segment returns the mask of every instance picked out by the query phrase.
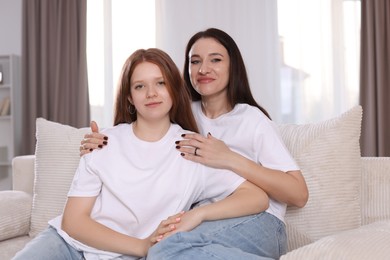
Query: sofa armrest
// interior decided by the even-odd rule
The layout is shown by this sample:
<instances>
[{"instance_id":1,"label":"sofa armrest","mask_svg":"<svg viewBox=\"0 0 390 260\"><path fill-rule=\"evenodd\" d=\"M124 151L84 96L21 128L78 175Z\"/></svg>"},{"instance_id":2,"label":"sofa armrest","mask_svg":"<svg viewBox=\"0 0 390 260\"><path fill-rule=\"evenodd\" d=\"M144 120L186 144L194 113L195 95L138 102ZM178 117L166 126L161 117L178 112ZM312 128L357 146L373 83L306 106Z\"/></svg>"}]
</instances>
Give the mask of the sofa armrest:
<instances>
[{"instance_id":1,"label":"sofa armrest","mask_svg":"<svg viewBox=\"0 0 390 260\"><path fill-rule=\"evenodd\" d=\"M12 159L12 170L13 186L13 190L23 191L30 194L33 194L34 176L34 171L35 155L25 155L21 156L18 156Z\"/></svg>"},{"instance_id":2,"label":"sofa armrest","mask_svg":"<svg viewBox=\"0 0 390 260\"><path fill-rule=\"evenodd\" d=\"M378 221L386 220L390 222L390 157L362 157L362 178L361 201L361 209L362 225L366 225Z\"/></svg>"},{"instance_id":3,"label":"sofa armrest","mask_svg":"<svg viewBox=\"0 0 390 260\"><path fill-rule=\"evenodd\" d=\"M30 229L30 224L32 201L32 195L27 193L23 191L16 191L9 190L5 191L0 191L0 241L24 235L27 235Z\"/></svg>"}]
</instances>

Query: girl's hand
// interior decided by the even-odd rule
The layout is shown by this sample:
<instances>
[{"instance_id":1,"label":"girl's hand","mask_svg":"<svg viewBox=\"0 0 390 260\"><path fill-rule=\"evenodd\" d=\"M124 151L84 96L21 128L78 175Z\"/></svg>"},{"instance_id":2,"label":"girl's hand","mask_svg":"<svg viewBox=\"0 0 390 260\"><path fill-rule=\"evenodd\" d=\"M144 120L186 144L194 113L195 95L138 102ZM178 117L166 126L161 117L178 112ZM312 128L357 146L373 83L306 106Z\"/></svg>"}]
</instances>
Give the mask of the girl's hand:
<instances>
[{"instance_id":1,"label":"girl's hand","mask_svg":"<svg viewBox=\"0 0 390 260\"><path fill-rule=\"evenodd\" d=\"M91 126L92 133L86 134L85 133L84 138L85 139L81 140L80 151L80 156L82 156L93 151L94 149L103 148L107 143L108 137L104 135L99 133L98 125L95 121L91 121L90 128Z\"/></svg>"},{"instance_id":2,"label":"girl's hand","mask_svg":"<svg viewBox=\"0 0 390 260\"><path fill-rule=\"evenodd\" d=\"M177 233L178 232L185 232L190 231L195 228L202 223L203 219L202 213L199 212L195 209L189 211L184 213L184 212L180 213L180 216L176 215L171 217L164 221L169 221L166 223L171 223L167 226L161 228L161 229L164 233L157 236L156 242L158 242L168 237L173 234ZM175 222L174 218L178 218L180 220ZM172 226L168 226L170 225L174 225Z\"/></svg>"},{"instance_id":3,"label":"girl's hand","mask_svg":"<svg viewBox=\"0 0 390 260\"><path fill-rule=\"evenodd\" d=\"M164 237L164 238L168 236L177 232L187 231L191 231L202 223L204 218L201 212L197 212L200 207L191 210L182 215L180 223L177 223L176 226L175 230L166 233Z\"/></svg>"},{"instance_id":4,"label":"girl's hand","mask_svg":"<svg viewBox=\"0 0 390 260\"><path fill-rule=\"evenodd\" d=\"M236 153L231 150L224 142L218 139L213 137L209 132L206 138L199 134L188 134L182 135L184 140L176 141L176 148L180 151L182 156L187 159L192 161L201 163L210 167L222 169L231 169L229 163L233 163L233 160Z\"/></svg>"},{"instance_id":5,"label":"girl's hand","mask_svg":"<svg viewBox=\"0 0 390 260\"><path fill-rule=\"evenodd\" d=\"M165 220L162 221L154 232L149 237L150 243L154 244L162 240L166 235L171 233L172 232L176 229L176 225L181 222L181 218L185 212L181 212L177 214L170 217Z\"/></svg>"}]
</instances>

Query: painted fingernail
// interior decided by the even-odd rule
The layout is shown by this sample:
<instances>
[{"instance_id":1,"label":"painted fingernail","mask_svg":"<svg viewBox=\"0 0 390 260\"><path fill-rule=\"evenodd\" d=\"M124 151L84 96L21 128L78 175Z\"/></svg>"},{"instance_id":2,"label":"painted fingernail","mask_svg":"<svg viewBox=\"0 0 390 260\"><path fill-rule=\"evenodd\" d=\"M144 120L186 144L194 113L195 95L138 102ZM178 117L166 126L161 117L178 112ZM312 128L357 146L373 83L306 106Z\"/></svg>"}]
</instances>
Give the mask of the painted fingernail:
<instances>
[{"instance_id":1,"label":"painted fingernail","mask_svg":"<svg viewBox=\"0 0 390 260\"><path fill-rule=\"evenodd\" d=\"M179 154L184 157L186 155L183 153Z\"/></svg>"},{"instance_id":2,"label":"painted fingernail","mask_svg":"<svg viewBox=\"0 0 390 260\"><path fill-rule=\"evenodd\" d=\"M179 141L175 141L175 144L179 144L181 142Z\"/></svg>"},{"instance_id":3,"label":"painted fingernail","mask_svg":"<svg viewBox=\"0 0 390 260\"><path fill-rule=\"evenodd\" d=\"M102 145L98 145L99 149L100 148L104 147Z\"/></svg>"},{"instance_id":4,"label":"painted fingernail","mask_svg":"<svg viewBox=\"0 0 390 260\"><path fill-rule=\"evenodd\" d=\"M185 134L182 134L181 137L185 137Z\"/></svg>"},{"instance_id":5,"label":"painted fingernail","mask_svg":"<svg viewBox=\"0 0 390 260\"><path fill-rule=\"evenodd\" d=\"M91 148L88 150L91 152L94 150Z\"/></svg>"},{"instance_id":6,"label":"painted fingernail","mask_svg":"<svg viewBox=\"0 0 390 260\"><path fill-rule=\"evenodd\" d=\"M180 146L176 146L176 149L180 149Z\"/></svg>"},{"instance_id":7,"label":"painted fingernail","mask_svg":"<svg viewBox=\"0 0 390 260\"><path fill-rule=\"evenodd\" d=\"M108 140L108 137L106 136L105 135L104 140Z\"/></svg>"},{"instance_id":8,"label":"painted fingernail","mask_svg":"<svg viewBox=\"0 0 390 260\"><path fill-rule=\"evenodd\" d=\"M107 145L107 141L103 141L103 144L106 145Z\"/></svg>"}]
</instances>

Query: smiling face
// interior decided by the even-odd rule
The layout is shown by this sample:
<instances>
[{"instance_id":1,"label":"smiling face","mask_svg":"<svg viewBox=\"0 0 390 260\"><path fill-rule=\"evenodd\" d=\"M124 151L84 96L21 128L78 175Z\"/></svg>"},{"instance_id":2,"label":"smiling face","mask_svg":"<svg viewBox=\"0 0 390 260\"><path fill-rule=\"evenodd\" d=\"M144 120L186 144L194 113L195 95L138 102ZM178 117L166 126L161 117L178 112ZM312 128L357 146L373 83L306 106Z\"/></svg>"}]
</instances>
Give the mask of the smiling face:
<instances>
[{"instance_id":1,"label":"smiling face","mask_svg":"<svg viewBox=\"0 0 390 260\"><path fill-rule=\"evenodd\" d=\"M189 67L189 73L191 80L191 84L196 91L205 98L215 96L222 96L226 97L227 86L229 81L229 74L230 58L227 51L224 46L214 39L212 38L201 38L193 44L189 53L190 62Z\"/></svg>"},{"instance_id":2,"label":"smiling face","mask_svg":"<svg viewBox=\"0 0 390 260\"><path fill-rule=\"evenodd\" d=\"M165 119L169 121L169 112L172 106L172 99L168 91L162 72L158 66L149 62L141 62L135 68L131 77L130 84L130 89L131 97L129 97L129 101L134 105L137 111L137 118L147 120L158 120Z\"/></svg>"}]
</instances>

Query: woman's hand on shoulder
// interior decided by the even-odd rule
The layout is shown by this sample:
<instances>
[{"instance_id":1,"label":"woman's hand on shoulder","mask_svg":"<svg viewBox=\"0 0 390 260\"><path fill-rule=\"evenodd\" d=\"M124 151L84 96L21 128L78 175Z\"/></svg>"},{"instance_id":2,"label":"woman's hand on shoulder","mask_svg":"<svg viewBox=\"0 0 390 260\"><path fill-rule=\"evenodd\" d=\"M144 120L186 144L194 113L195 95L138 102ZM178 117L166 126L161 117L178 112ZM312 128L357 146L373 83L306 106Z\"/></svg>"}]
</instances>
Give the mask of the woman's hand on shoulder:
<instances>
[{"instance_id":1,"label":"woman's hand on shoulder","mask_svg":"<svg viewBox=\"0 0 390 260\"><path fill-rule=\"evenodd\" d=\"M222 169L230 169L229 163L233 163L232 162L237 153L233 152L223 141L213 137L209 132L206 137L199 134L193 133L182 135L183 139L176 141L176 147L181 153L184 158L192 161L201 163L207 166Z\"/></svg>"},{"instance_id":2,"label":"woman's hand on shoulder","mask_svg":"<svg viewBox=\"0 0 390 260\"><path fill-rule=\"evenodd\" d=\"M99 149L104 147L104 146L108 144L108 137L100 133L99 134L99 129L97 124L95 121L91 121L90 125L91 129L92 132L84 135L84 138L81 140L80 145L80 157L91 152L95 149Z\"/></svg>"}]
</instances>

